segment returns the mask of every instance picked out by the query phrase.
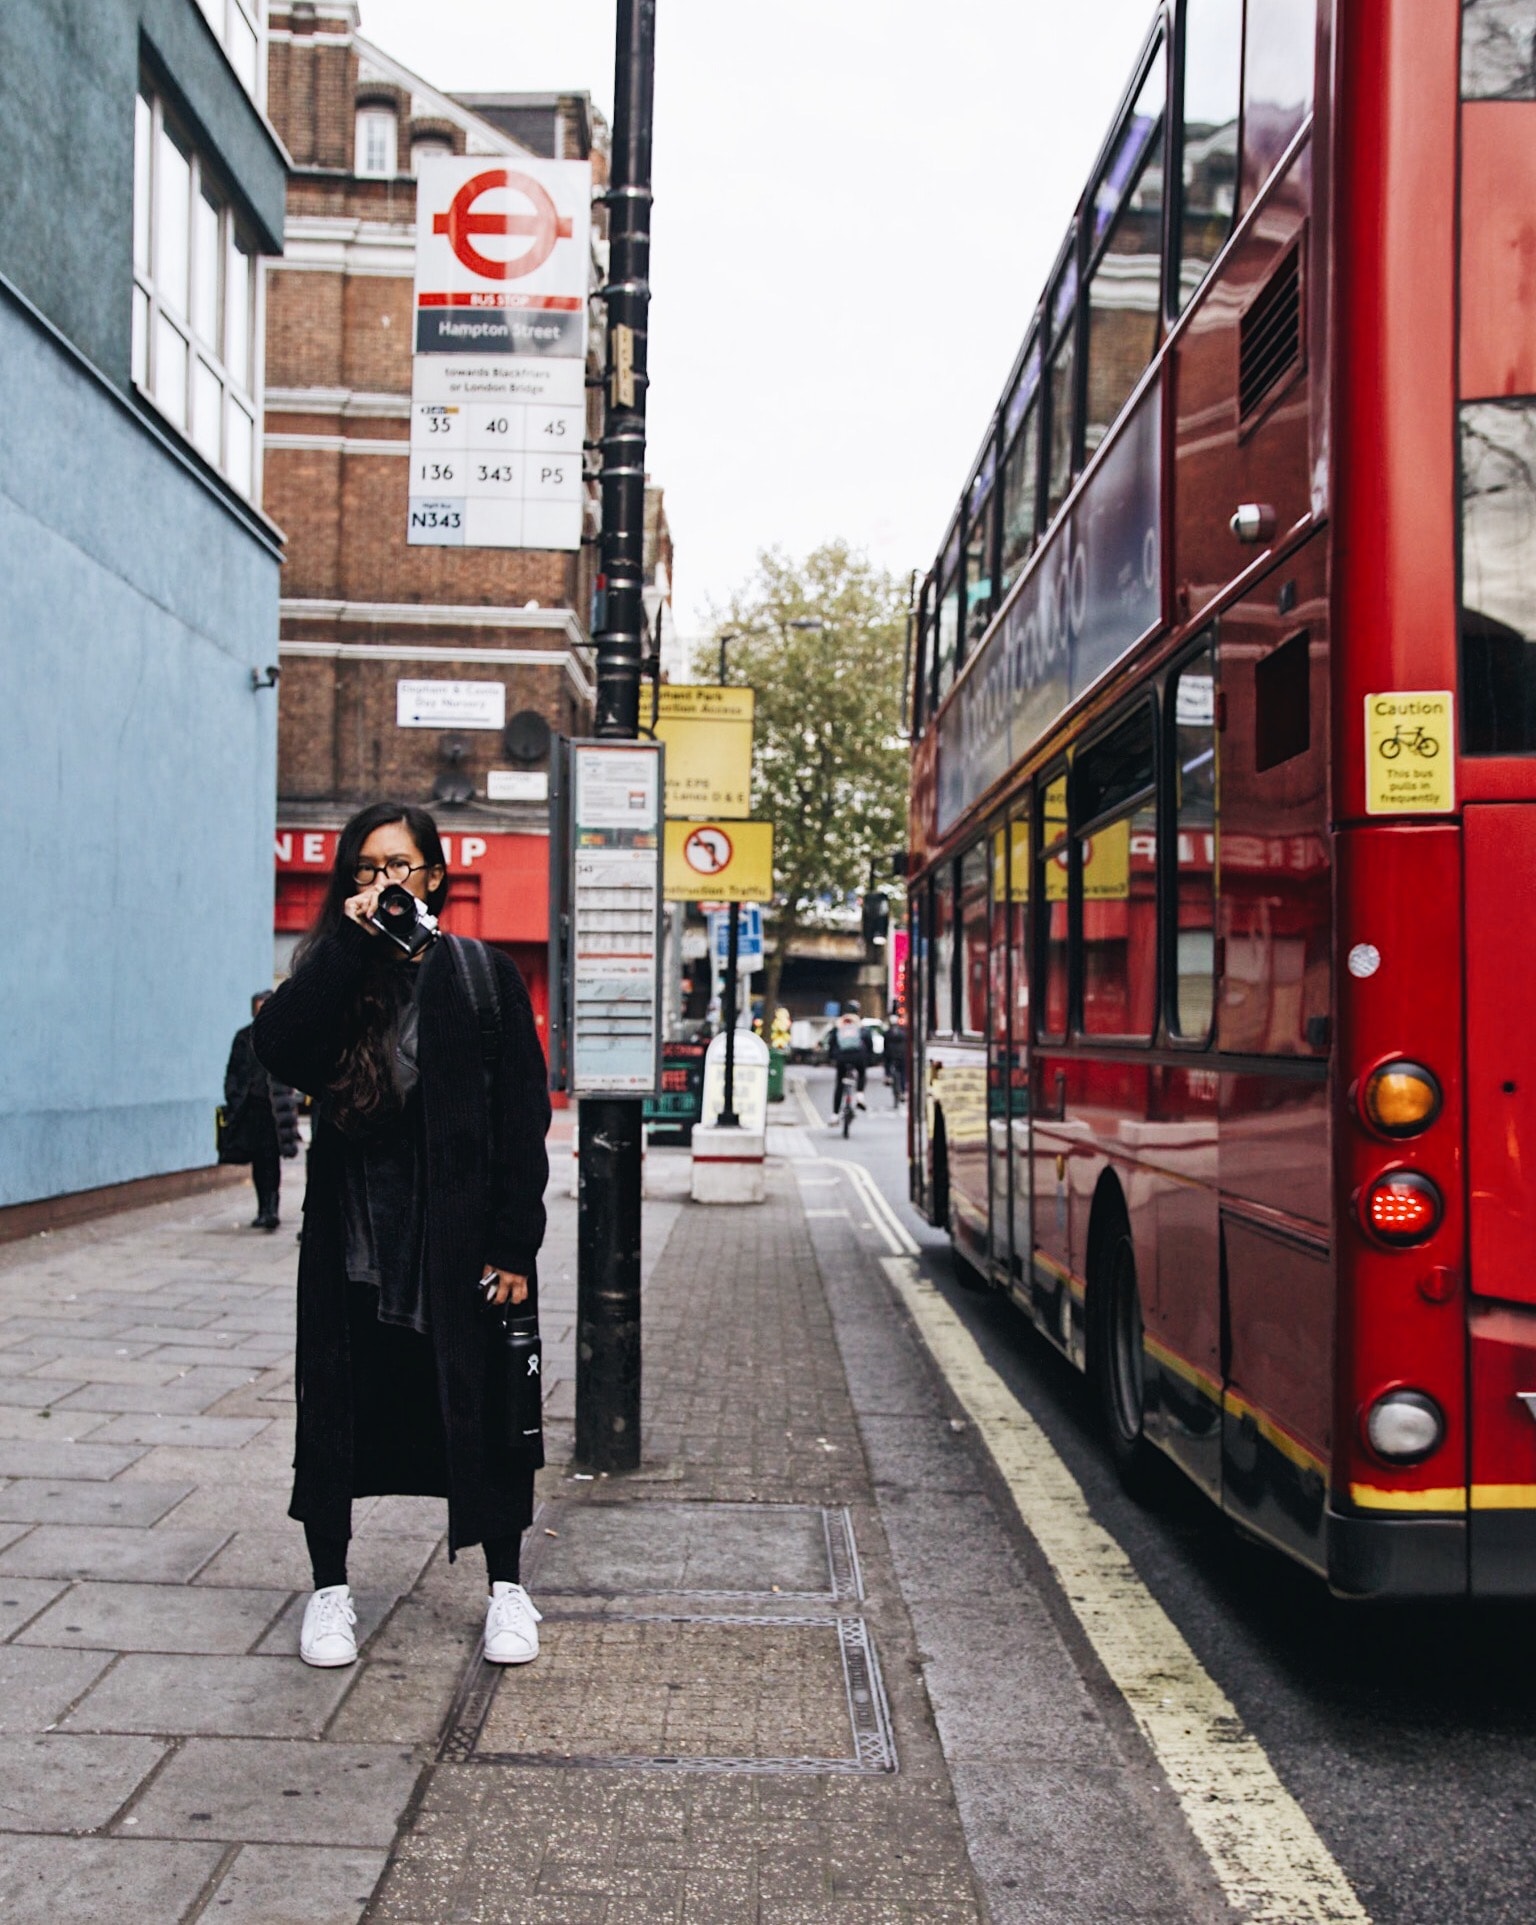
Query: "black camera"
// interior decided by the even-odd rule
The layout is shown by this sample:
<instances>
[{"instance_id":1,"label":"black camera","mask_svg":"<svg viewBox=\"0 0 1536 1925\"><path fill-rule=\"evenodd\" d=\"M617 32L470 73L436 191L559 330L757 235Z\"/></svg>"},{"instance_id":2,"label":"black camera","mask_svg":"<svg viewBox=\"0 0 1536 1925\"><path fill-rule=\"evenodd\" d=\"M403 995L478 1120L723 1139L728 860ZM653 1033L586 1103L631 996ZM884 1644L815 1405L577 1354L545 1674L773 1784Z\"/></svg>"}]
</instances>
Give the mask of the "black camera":
<instances>
[{"instance_id":1,"label":"black camera","mask_svg":"<svg viewBox=\"0 0 1536 1925\"><path fill-rule=\"evenodd\" d=\"M370 926L393 942L408 956L415 956L429 946L438 936L438 921L422 900L401 884L393 883L382 889L373 915L369 918Z\"/></svg>"}]
</instances>

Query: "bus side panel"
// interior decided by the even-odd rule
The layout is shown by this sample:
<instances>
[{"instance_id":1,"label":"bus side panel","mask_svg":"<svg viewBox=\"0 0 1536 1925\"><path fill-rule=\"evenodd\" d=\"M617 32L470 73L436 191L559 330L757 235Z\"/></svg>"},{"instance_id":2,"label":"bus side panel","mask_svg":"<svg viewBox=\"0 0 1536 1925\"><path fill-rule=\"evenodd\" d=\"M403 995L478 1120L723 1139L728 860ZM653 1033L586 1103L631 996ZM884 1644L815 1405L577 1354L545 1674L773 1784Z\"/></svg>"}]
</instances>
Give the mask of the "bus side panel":
<instances>
[{"instance_id":1,"label":"bus side panel","mask_svg":"<svg viewBox=\"0 0 1536 1925\"><path fill-rule=\"evenodd\" d=\"M1325 537L1319 535L1251 589L1218 623L1218 659L1224 721L1219 737L1219 850L1217 1043L1224 1059L1247 1058L1221 1074L1218 1159L1223 1221L1224 1399L1224 1501L1228 1509L1305 1560L1319 1565L1333 1432L1334 1296L1330 1079L1333 919L1328 801L1330 656Z\"/></svg>"},{"instance_id":2,"label":"bus side panel","mask_svg":"<svg viewBox=\"0 0 1536 1925\"><path fill-rule=\"evenodd\" d=\"M1196 615L1256 552L1239 548L1228 524L1241 503L1265 504L1273 511L1275 535L1283 536L1307 516L1312 505L1310 376L1286 370L1243 423L1239 421L1240 342L1244 317L1300 268L1303 312L1311 269L1307 256L1307 219L1312 197L1310 148L1303 146L1256 221L1205 286L1177 350L1174 579L1187 612ZM1293 368L1305 367L1311 349L1301 325L1295 342Z\"/></svg>"},{"instance_id":3,"label":"bus side panel","mask_svg":"<svg viewBox=\"0 0 1536 1925\"><path fill-rule=\"evenodd\" d=\"M1206 1067L1164 1066L1152 1072L1152 1100L1146 1122L1121 1124L1122 1137L1137 1144L1158 1175L1150 1184L1148 1241L1156 1256L1156 1274L1143 1292L1150 1380L1156 1385L1148 1413L1150 1435L1208 1495L1220 1501L1221 1397L1220 1247L1217 1190L1217 1074Z\"/></svg>"}]
</instances>

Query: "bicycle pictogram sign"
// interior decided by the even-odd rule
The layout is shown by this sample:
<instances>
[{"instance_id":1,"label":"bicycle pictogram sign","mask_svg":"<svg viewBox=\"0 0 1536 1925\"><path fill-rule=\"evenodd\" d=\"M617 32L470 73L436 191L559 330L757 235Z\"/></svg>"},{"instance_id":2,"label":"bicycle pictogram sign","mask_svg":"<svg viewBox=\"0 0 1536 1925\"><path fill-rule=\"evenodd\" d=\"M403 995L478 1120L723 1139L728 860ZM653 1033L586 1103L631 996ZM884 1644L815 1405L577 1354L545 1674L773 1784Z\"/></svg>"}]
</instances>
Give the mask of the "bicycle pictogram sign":
<instances>
[{"instance_id":1,"label":"bicycle pictogram sign","mask_svg":"<svg viewBox=\"0 0 1536 1925\"><path fill-rule=\"evenodd\" d=\"M550 258L558 241L573 237L572 218L562 216L544 185L527 174L505 168L491 168L472 177L459 188L447 210L433 215L433 233L445 236L458 260L476 274L492 280L516 279L534 272ZM532 243L523 253L504 260L492 259L474 246L472 235L530 236ZM532 208L532 213L472 211L480 197L498 188L520 197Z\"/></svg>"},{"instance_id":2,"label":"bicycle pictogram sign","mask_svg":"<svg viewBox=\"0 0 1536 1925\"><path fill-rule=\"evenodd\" d=\"M1439 754L1439 741L1419 726L1410 729L1399 723L1391 735L1383 735L1377 743L1378 751L1385 759L1396 760L1405 749L1425 759L1432 759Z\"/></svg>"}]
</instances>

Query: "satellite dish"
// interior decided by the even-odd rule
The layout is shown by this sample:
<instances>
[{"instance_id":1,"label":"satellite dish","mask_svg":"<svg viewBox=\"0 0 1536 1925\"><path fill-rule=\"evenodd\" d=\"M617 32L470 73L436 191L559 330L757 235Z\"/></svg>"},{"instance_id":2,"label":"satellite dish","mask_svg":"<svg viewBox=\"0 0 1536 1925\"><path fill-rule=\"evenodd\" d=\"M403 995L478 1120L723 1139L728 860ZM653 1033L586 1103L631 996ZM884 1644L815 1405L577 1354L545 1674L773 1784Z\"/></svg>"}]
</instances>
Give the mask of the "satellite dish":
<instances>
[{"instance_id":1,"label":"satellite dish","mask_svg":"<svg viewBox=\"0 0 1536 1925\"><path fill-rule=\"evenodd\" d=\"M503 740L508 758L514 762L531 765L542 762L548 757L551 737L550 725L542 714L534 709L524 709L514 714L505 725Z\"/></svg>"}]
</instances>

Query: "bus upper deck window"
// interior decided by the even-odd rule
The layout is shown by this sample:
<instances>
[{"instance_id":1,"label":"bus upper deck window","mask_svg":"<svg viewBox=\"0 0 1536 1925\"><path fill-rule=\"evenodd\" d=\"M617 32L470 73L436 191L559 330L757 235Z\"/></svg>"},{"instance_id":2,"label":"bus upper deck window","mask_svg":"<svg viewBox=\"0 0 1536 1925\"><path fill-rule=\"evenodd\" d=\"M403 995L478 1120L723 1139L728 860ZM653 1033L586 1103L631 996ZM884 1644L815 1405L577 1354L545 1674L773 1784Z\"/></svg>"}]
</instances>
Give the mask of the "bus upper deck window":
<instances>
[{"instance_id":1,"label":"bus upper deck window","mask_svg":"<svg viewBox=\"0 0 1536 1925\"><path fill-rule=\"evenodd\" d=\"M1007 407L1003 427L1002 518L999 599L1004 597L1021 572L1033 548L1038 528L1039 407L1040 360L1038 348L1028 356Z\"/></svg>"},{"instance_id":2,"label":"bus upper deck window","mask_svg":"<svg viewBox=\"0 0 1536 1925\"><path fill-rule=\"evenodd\" d=\"M1312 109L1316 58L1317 0L1267 0L1248 8L1244 71L1242 201L1246 207L1277 165Z\"/></svg>"},{"instance_id":3,"label":"bus upper deck window","mask_svg":"<svg viewBox=\"0 0 1536 1925\"><path fill-rule=\"evenodd\" d=\"M971 653L988 626L996 601L993 583L993 559L995 551L995 452L990 449L971 492L971 504L966 546L966 611L965 622L966 654Z\"/></svg>"},{"instance_id":4,"label":"bus upper deck window","mask_svg":"<svg viewBox=\"0 0 1536 1925\"><path fill-rule=\"evenodd\" d=\"M1156 350L1160 315L1164 181L1163 134L1166 93L1165 58L1160 45L1094 196L1092 246L1101 250L1089 271L1087 365L1084 451L1090 455L1104 438Z\"/></svg>"},{"instance_id":5,"label":"bus upper deck window","mask_svg":"<svg viewBox=\"0 0 1536 1925\"><path fill-rule=\"evenodd\" d=\"M1242 40L1242 0L1188 0L1184 11L1182 83L1177 216L1178 310L1186 306L1230 232L1236 210Z\"/></svg>"},{"instance_id":6,"label":"bus upper deck window","mask_svg":"<svg viewBox=\"0 0 1536 1925\"><path fill-rule=\"evenodd\" d=\"M1070 491L1077 467L1075 322L1077 289L1076 259L1070 255L1051 298L1048 320L1051 347L1047 381L1049 414L1045 520L1048 525Z\"/></svg>"},{"instance_id":7,"label":"bus upper deck window","mask_svg":"<svg viewBox=\"0 0 1536 1925\"><path fill-rule=\"evenodd\" d=\"M1463 99L1536 100L1536 0L1462 0L1461 92Z\"/></svg>"}]
</instances>

